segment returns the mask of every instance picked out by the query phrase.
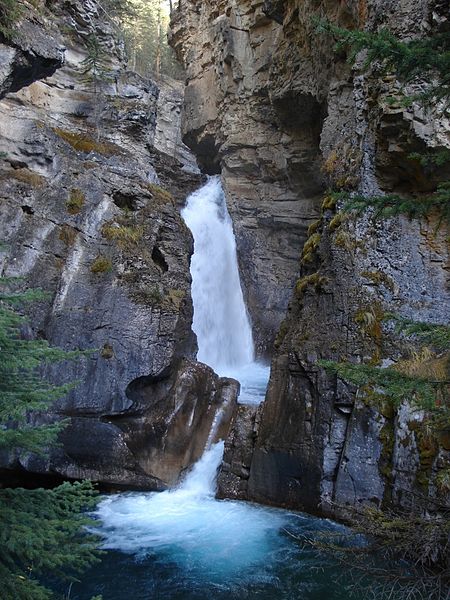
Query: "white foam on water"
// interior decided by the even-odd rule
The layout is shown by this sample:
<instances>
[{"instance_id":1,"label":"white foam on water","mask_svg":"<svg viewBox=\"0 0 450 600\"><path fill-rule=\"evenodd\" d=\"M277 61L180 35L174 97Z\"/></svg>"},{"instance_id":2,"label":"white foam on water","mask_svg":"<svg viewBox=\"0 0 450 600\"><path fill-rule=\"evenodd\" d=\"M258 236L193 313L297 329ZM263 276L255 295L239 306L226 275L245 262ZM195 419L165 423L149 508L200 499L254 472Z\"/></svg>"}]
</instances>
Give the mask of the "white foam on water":
<instances>
[{"instance_id":1,"label":"white foam on water","mask_svg":"<svg viewBox=\"0 0 450 600\"><path fill-rule=\"evenodd\" d=\"M186 570L197 570L210 579L227 577L264 562L268 552L277 545L277 535L286 518L282 512L236 501L219 501L214 499L216 471L222 459L223 442L214 445L207 451L178 488L160 493L128 493L111 496L101 502L95 514L103 521L98 531L104 538L103 548L144 557L155 552Z\"/></svg>"},{"instance_id":2,"label":"white foam on water","mask_svg":"<svg viewBox=\"0 0 450 600\"><path fill-rule=\"evenodd\" d=\"M194 308L193 329L197 336L198 344L198 360L209 365L221 376L235 377L241 384L240 403L259 404L264 398L269 376L269 367L254 361L254 346L251 327L243 296L239 275L235 238L219 177L211 177L205 185L187 198L186 205L181 214L194 237L194 253L191 260L192 294Z\"/></svg>"}]
</instances>

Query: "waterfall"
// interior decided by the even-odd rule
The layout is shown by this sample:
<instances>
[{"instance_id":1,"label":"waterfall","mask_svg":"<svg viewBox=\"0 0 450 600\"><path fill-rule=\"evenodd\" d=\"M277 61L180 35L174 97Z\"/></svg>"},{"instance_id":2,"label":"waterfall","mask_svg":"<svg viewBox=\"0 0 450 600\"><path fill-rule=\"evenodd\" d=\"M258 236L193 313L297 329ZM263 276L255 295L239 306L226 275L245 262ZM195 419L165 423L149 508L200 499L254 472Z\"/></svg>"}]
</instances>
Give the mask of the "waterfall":
<instances>
[{"instance_id":1,"label":"waterfall","mask_svg":"<svg viewBox=\"0 0 450 600\"><path fill-rule=\"evenodd\" d=\"M241 382L239 402L249 404L259 404L264 398L269 376L269 367L255 361L252 332L240 282L235 239L232 224L219 177L211 177L204 186L190 195L181 214L194 237L194 253L191 260L192 294L194 308L193 329L197 336L198 344L198 360L211 366L219 375L233 377Z\"/></svg>"},{"instance_id":2,"label":"waterfall","mask_svg":"<svg viewBox=\"0 0 450 600\"><path fill-rule=\"evenodd\" d=\"M191 263L192 285L192 295L194 307L193 329L197 336L199 350L198 360L209 365L221 375L229 375L236 369L252 363L254 359L254 348L251 328L243 297L239 276L235 238L219 177L213 177L201 188L188 197L182 216L194 237L194 252Z\"/></svg>"},{"instance_id":3,"label":"waterfall","mask_svg":"<svg viewBox=\"0 0 450 600\"><path fill-rule=\"evenodd\" d=\"M286 564L292 565L292 580L296 582L299 576L298 544L283 533L287 524L295 522L296 531L306 518L285 512L236 501L215 500L216 474L222 460L224 441L207 445L206 450L178 487L160 493L134 492L108 496L99 504L95 513L99 524L95 531L103 537L103 549L116 551L107 555L122 562L123 555L132 555L133 577L140 573L147 585L139 598L185 598L189 600L209 598L233 599L261 596L256 590L273 590L270 596L263 593L260 598L304 598L304 589L295 588L295 595L279 594L280 576L286 578ZM214 367L219 374L233 376L241 382L241 402L258 403L263 399L268 377L268 367L254 361L252 334L240 284L234 235L219 178L211 178L201 189L190 195L182 214L194 237L195 247L191 265L194 312L193 328L197 335L199 348L198 358ZM115 596L117 580L121 581L122 565L119 561L114 588L110 583L110 570L102 580L102 592L109 586ZM129 584L126 580L126 588L121 598L129 597ZM215 436L213 423L209 440ZM308 558L303 556L303 565L307 565ZM279 571L270 572L274 565Z\"/></svg>"},{"instance_id":4,"label":"waterfall","mask_svg":"<svg viewBox=\"0 0 450 600\"><path fill-rule=\"evenodd\" d=\"M216 473L222 459L223 442L219 442L208 449L188 474L184 482L177 488L159 493L124 493L106 497L99 505L95 514L102 526L96 531L104 537L103 548L137 556L143 558L147 555L157 553L170 563L174 563L185 572L190 573L194 570L199 578L206 576L226 582L230 575L245 572L256 564L263 563L286 517L280 512L238 502L224 502L215 500Z\"/></svg>"}]
</instances>

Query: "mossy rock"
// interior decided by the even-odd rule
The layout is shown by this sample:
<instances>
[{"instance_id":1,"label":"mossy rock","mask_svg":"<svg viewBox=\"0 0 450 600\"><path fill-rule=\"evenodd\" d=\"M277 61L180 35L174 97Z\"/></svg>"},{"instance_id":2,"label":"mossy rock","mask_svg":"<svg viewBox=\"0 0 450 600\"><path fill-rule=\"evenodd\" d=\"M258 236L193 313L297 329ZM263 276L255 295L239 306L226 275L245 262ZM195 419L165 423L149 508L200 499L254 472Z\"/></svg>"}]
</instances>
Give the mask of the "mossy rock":
<instances>
[{"instance_id":1,"label":"mossy rock","mask_svg":"<svg viewBox=\"0 0 450 600\"><path fill-rule=\"evenodd\" d=\"M308 263L312 262L312 260L321 240L321 235L317 232L311 235L306 241L303 248L302 255L301 259L302 263Z\"/></svg>"},{"instance_id":2,"label":"mossy rock","mask_svg":"<svg viewBox=\"0 0 450 600\"><path fill-rule=\"evenodd\" d=\"M142 239L144 232L144 227L141 225L126 225L113 221L104 224L101 230L102 235L107 239L116 243L118 247L124 250L128 249L129 250L136 246Z\"/></svg>"},{"instance_id":3,"label":"mossy rock","mask_svg":"<svg viewBox=\"0 0 450 600\"><path fill-rule=\"evenodd\" d=\"M384 273L380 271L363 271L361 274L363 277L369 280L375 285L383 285L393 293L395 287L394 282L391 278Z\"/></svg>"},{"instance_id":4,"label":"mossy rock","mask_svg":"<svg viewBox=\"0 0 450 600\"><path fill-rule=\"evenodd\" d=\"M53 132L70 145L74 150L85 153L95 152L107 156L111 156L123 154L122 148L110 142L102 142L98 141L86 134L67 131L60 128L52 128Z\"/></svg>"},{"instance_id":5,"label":"mossy rock","mask_svg":"<svg viewBox=\"0 0 450 600\"><path fill-rule=\"evenodd\" d=\"M171 193L163 188L155 184L147 184L147 189L151 192L153 200L158 204L162 205L167 204L174 204L174 199Z\"/></svg>"},{"instance_id":6,"label":"mossy rock","mask_svg":"<svg viewBox=\"0 0 450 600\"><path fill-rule=\"evenodd\" d=\"M66 223L65 223L60 227L59 239L64 242L65 246L72 247L75 242L78 232L75 228Z\"/></svg>"},{"instance_id":7,"label":"mossy rock","mask_svg":"<svg viewBox=\"0 0 450 600\"><path fill-rule=\"evenodd\" d=\"M379 344L383 336L382 323L385 317L385 313L380 304L375 302L369 307L364 307L357 311L354 318L355 322L360 325L363 332L369 337Z\"/></svg>"},{"instance_id":8,"label":"mossy rock","mask_svg":"<svg viewBox=\"0 0 450 600\"><path fill-rule=\"evenodd\" d=\"M39 174L29 169L24 167L19 169L11 169L6 172L0 174L0 180L4 181L12 179L36 189L42 188L46 183L46 178Z\"/></svg>"},{"instance_id":9,"label":"mossy rock","mask_svg":"<svg viewBox=\"0 0 450 600\"><path fill-rule=\"evenodd\" d=\"M112 271L112 263L110 259L102 255L98 255L94 260L91 265L90 269L93 274L101 274L108 273Z\"/></svg>"},{"instance_id":10,"label":"mossy rock","mask_svg":"<svg viewBox=\"0 0 450 600\"><path fill-rule=\"evenodd\" d=\"M310 224L307 230L307 234L308 238L312 236L312 235L316 233L322 222L322 221L323 220L319 219Z\"/></svg>"},{"instance_id":11,"label":"mossy rock","mask_svg":"<svg viewBox=\"0 0 450 600\"><path fill-rule=\"evenodd\" d=\"M286 319L284 319L281 323L276 337L274 342L274 346L277 350L280 347L284 340L288 332L289 328Z\"/></svg>"},{"instance_id":12,"label":"mossy rock","mask_svg":"<svg viewBox=\"0 0 450 600\"><path fill-rule=\"evenodd\" d=\"M324 212L328 210L335 210L336 204L336 199L333 195L329 194L330 195L325 196L324 200L323 200L321 208L322 212Z\"/></svg>"},{"instance_id":13,"label":"mossy rock","mask_svg":"<svg viewBox=\"0 0 450 600\"><path fill-rule=\"evenodd\" d=\"M297 296L302 296L309 286L314 287L315 291L319 293L323 290L328 280L325 276L321 275L319 272L315 272L315 273L305 276L298 280L295 287L295 292Z\"/></svg>"},{"instance_id":14,"label":"mossy rock","mask_svg":"<svg viewBox=\"0 0 450 600\"><path fill-rule=\"evenodd\" d=\"M105 343L100 353L101 357L108 360L114 357L114 351L112 345L108 342L106 343Z\"/></svg>"},{"instance_id":15,"label":"mossy rock","mask_svg":"<svg viewBox=\"0 0 450 600\"><path fill-rule=\"evenodd\" d=\"M83 206L84 206L86 198L84 192L77 188L74 188L70 190L68 199L66 203L66 207L69 214L75 215L81 212Z\"/></svg>"},{"instance_id":16,"label":"mossy rock","mask_svg":"<svg viewBox=\"0 0 450 600\"><path fill-rule=\"evenodd\" d=\"M331 220L328 227L330 232L333 232L340 227L343 221L343 216L341 213L337 213Z\"/></svg>"}]
</instances>

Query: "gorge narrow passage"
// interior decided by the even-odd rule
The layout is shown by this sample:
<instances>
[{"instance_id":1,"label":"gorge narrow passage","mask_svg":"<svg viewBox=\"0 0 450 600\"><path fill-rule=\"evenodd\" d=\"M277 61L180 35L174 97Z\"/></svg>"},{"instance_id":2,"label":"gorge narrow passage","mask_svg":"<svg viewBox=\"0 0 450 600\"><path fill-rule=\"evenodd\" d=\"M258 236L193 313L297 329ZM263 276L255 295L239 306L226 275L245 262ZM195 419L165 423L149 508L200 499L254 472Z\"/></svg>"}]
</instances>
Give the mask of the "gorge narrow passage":
<instances>
[{"instance_id":1,"label":"gorge narrow passage","mask_svg":"<svg viewBox=\"0 0 450 600\"><path fill-rule=\"evenodd\" d=\"M297 513L235 501L215 499L216 475L222 459L223 441L206 449L202 457L178 487L161 493L122 493L106 497L100 504L96 513L100 523L98 530L104 541L105 558L82 586L73 588L72 599L87 600L95 594L102 594L105 600L123 600L132 596L135 600L166 599L194 600L259 598L263 599L348 600L352 597L344 588L336 589L332 582L337 566L297 540L300 536L311 537L322 531L340 532L342 527L331 522ZM253 404L263 401L270 368L255 361L252 334L240 283L234 235L219 178L210 178L203 187L190 195L182 215L194 236L195 247L191 265L194 312L193 328L198 338L198 359L212 366L220 375L234 377L242 383L240 402Z\"/></svg>"}]
</instances>

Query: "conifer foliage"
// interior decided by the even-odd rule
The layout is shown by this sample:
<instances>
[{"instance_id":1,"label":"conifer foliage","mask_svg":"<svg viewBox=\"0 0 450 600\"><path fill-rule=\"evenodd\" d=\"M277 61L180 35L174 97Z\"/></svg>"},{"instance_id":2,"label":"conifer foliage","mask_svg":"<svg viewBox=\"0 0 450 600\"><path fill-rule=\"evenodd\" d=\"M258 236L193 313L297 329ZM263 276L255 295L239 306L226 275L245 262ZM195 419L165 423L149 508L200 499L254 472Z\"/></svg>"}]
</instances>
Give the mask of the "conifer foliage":
<instances>
[{"instance_id":1,"label":"conifer foliage","mask_svg":"<svg viewBox=\"0 0 450 600\"><path fill-rule=\"evenodd\" d=\"M52 592L42 584L41 577L56 577L71 580L76 573L80 572L96 560L96 546L94 537L85 534L84 527L91 522L83 511L94 507L97 494L89 482L65 483L51 490L37 489L33 490L0 488L0 575L2 600L45 600L52 597ZM43 453L48 445L54 442L65 422L49 425L33 425L33 413L44 409L53 401L67 393L71 386L53 386L40 375L40 369L46 363L76 358L79 353L52 348L43 340L27 340L20 334L25 319L14 309L14 305L39 298L39 293L30 292L23 294L0 294L0 451L5 452L34 452Z\"/></svg>"},{"instance_id":2,"label":"conifer foliage","mask_svg":"<svg viewBox=\"0 0 450 600\"><path fill-rule=\"evenodd\" d=\"M336 41L335 50L347 50L349 62L353 63L361 52L365 51L365 58L362 65L363 72L371 69L373 75L393 74L402 85L417 84L423 90L414 94L403 92L403 103L406 107L414 102L420 103L426 110L433 109L437 115L441 114L448 117L450 113L450 31L436 33L431 36L402 42L387 29L374 32L343 29L323 19L316 22L316 32L333 36ZM375 217L390 217L404 214L411 218L421 218L433 213L438 215L440 221L450 222L450 181L443 177L438 183L434 192L416 197L406 197L396 194L369 197L355 194L346 194L344 209L361 213L369 208L373 208ZM407 158L431 170L435 167L441 167L450 161L448 148L428 155L412 154Z\"/></svg>"}]
</instances>

